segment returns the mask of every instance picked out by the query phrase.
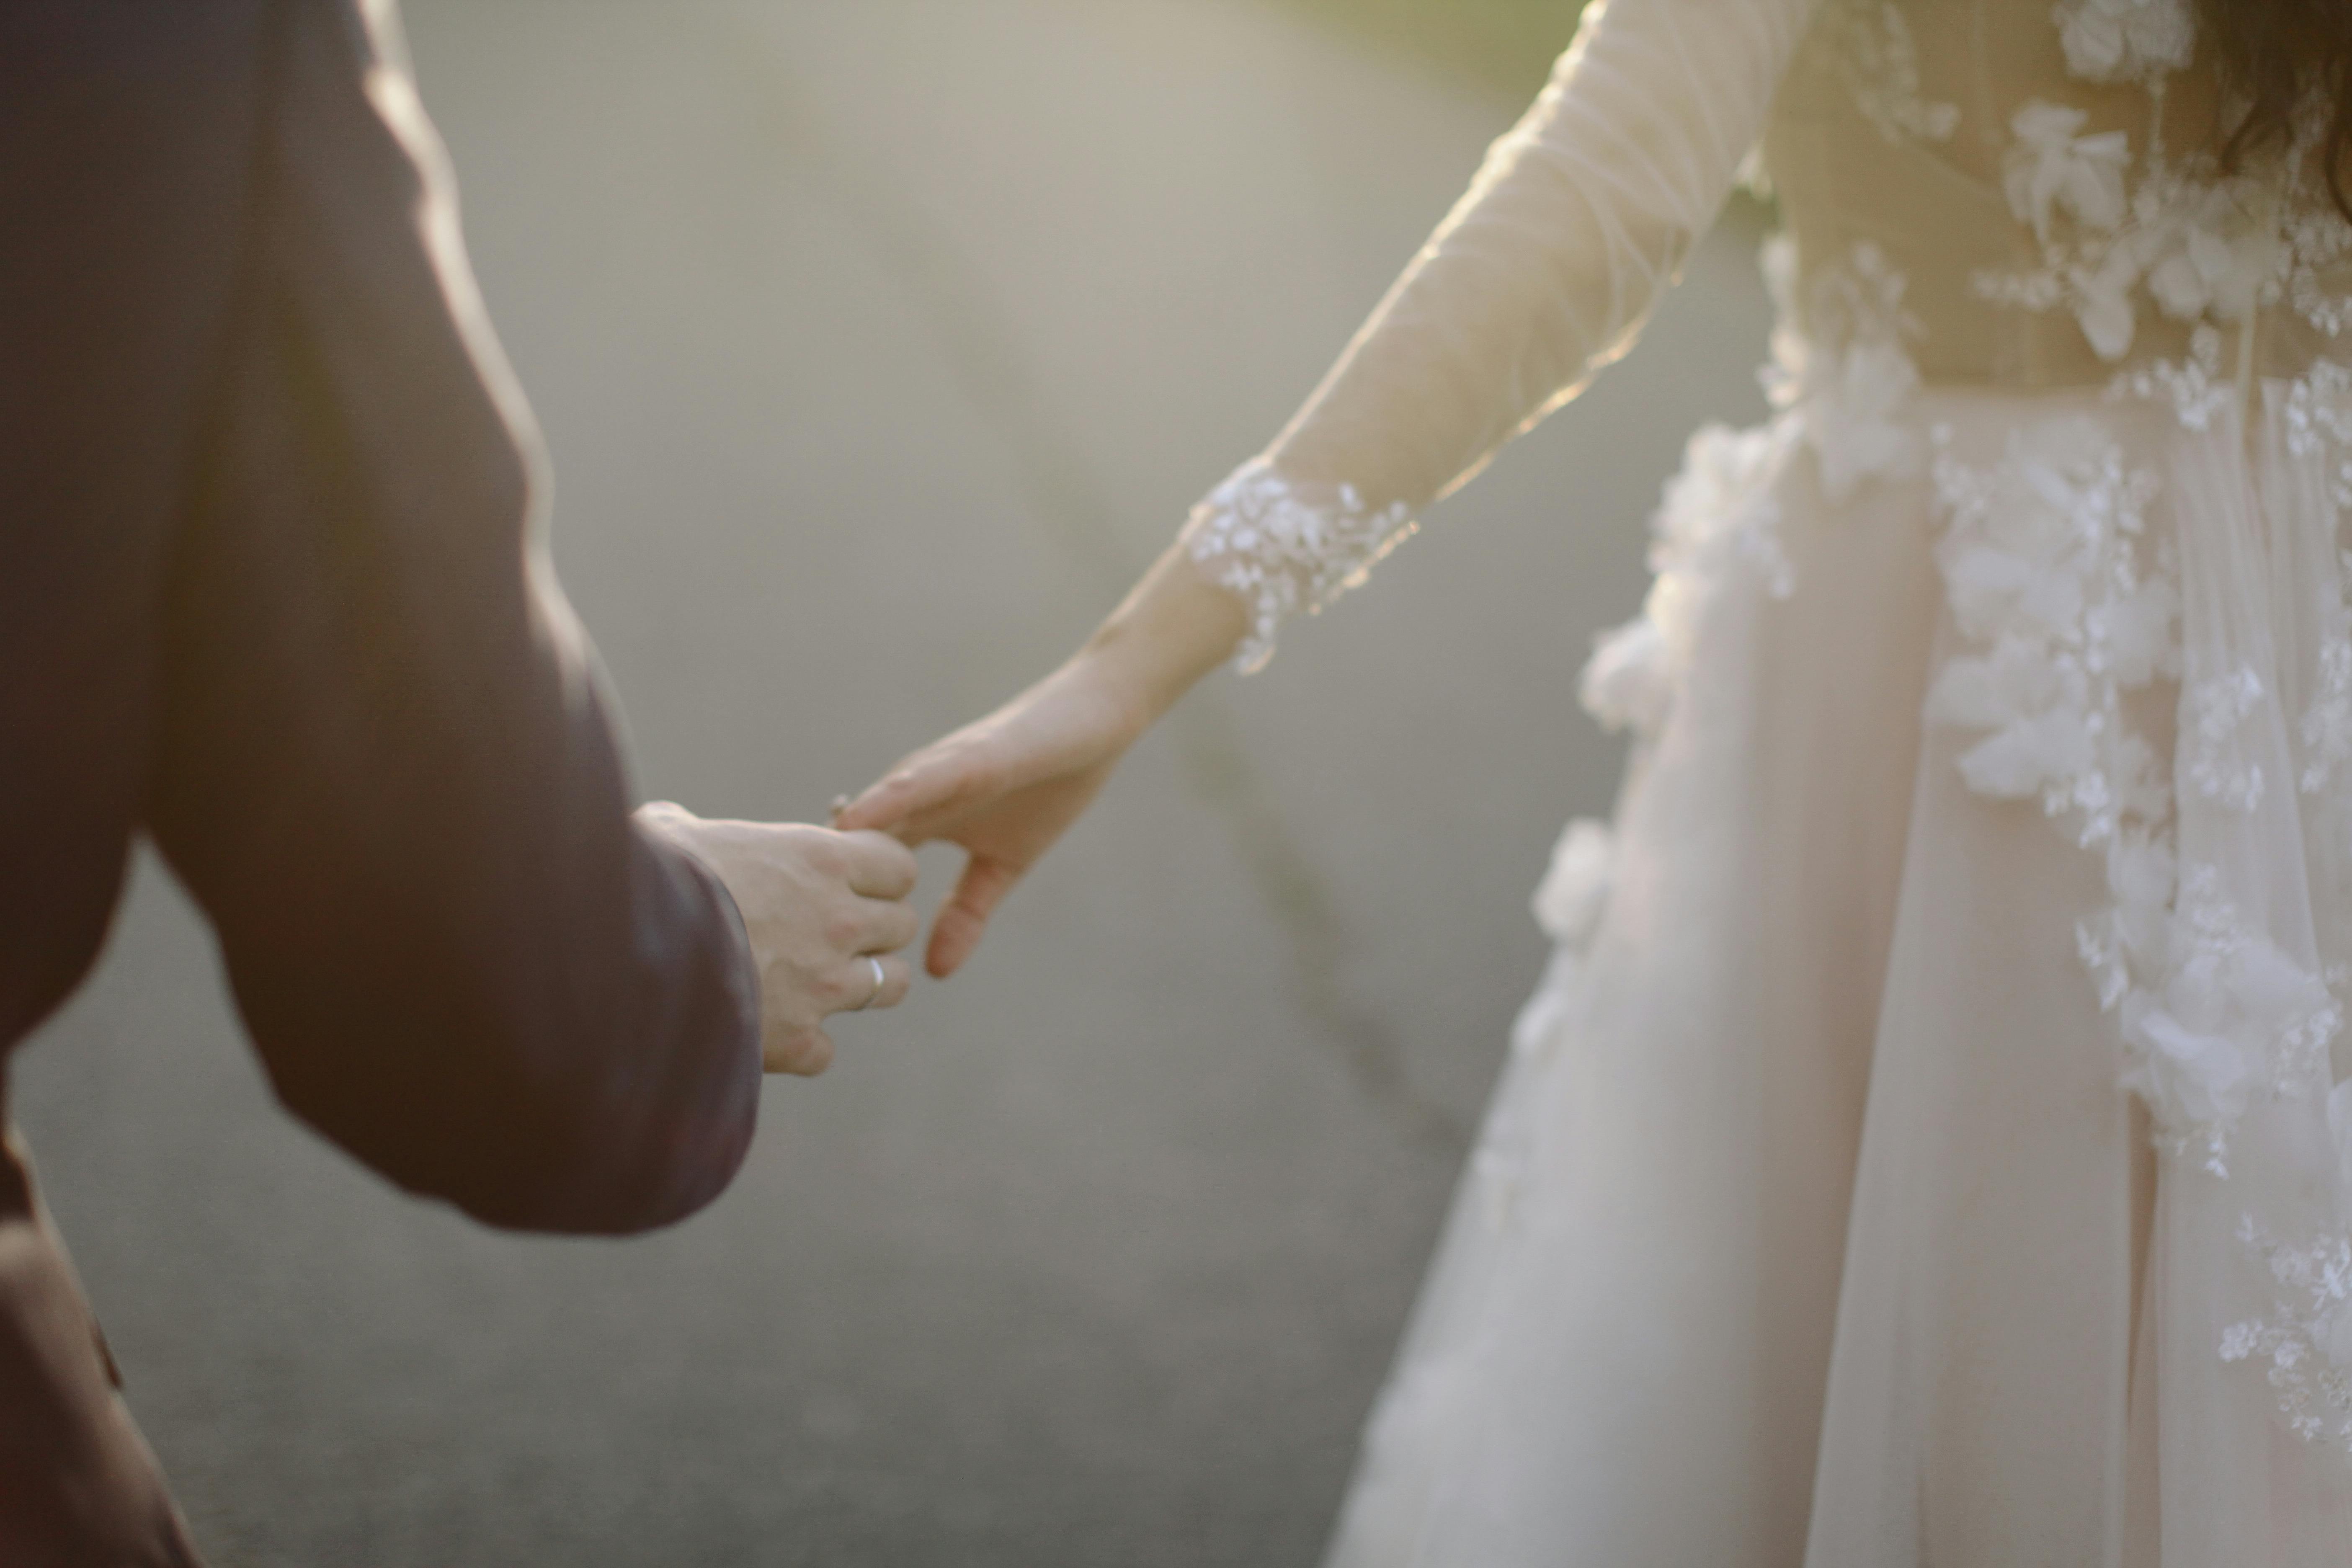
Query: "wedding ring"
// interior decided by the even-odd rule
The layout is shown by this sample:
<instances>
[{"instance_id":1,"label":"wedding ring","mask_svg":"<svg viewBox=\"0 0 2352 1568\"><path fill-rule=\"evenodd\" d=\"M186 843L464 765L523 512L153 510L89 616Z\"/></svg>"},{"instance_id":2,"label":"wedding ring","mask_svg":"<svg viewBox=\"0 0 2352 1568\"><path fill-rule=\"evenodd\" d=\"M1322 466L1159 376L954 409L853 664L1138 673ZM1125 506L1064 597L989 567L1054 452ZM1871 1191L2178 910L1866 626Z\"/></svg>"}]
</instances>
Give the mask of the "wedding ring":
<instances>
[{"instance_id":1,"label":"wedding ring","mask_svg":"<svg viewBox=\"0 0 2352 1568\"><path fill-rule=\"evenodd\" d=\"M881 961L871 955L866 955L866 961L870 966L874 980L873 988L868 996L855 1011L867 1010L879 999L887 984L887 975Z\"/></svg>"}]
</instances>

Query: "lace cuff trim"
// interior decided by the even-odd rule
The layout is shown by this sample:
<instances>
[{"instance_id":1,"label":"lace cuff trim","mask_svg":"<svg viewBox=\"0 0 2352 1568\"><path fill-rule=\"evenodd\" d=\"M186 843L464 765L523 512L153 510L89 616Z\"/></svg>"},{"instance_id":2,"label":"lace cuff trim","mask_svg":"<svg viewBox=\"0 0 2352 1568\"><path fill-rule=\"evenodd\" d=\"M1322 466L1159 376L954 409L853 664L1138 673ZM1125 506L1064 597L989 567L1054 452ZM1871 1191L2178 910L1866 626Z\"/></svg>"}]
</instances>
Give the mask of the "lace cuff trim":
<instances>
[{"instance_id":1,"label":"lace cuff trim","mask_svg":"<svg viewBox=\"0 0 2352 1568\"><path fill-rule=\"evenodd\" d=\"M1365 580L1372 567L1417 529L1402 501L1379 510L1369 508L1352 487L1339 486L1319 503L1260 458L1245 465L1217 488L1195 510L1185 537L1191 558L1249 606L1253 623L1233 662L1241 673L1255 673L1271 661L1281 623L1297 612L1315 613Z\"/></svg>"}]
</instances>

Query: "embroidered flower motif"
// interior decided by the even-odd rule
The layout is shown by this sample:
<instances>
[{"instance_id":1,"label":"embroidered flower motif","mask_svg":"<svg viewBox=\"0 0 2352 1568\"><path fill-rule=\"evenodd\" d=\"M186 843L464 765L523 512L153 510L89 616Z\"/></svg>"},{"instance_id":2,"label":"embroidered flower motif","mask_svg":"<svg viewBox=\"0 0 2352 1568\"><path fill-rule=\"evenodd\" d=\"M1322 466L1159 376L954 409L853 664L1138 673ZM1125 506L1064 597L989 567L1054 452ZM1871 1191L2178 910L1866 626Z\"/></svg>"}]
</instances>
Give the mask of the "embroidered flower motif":
<instances>
[{"instance_id":1,"label":"embroidered flower motif","mask_svg":"<svg viewBox=\"0 0 2352 1568\"><path fill-rule=\"evenodd\" d=\"M2126 813L2161 816L2165 795L2149 750L2123 722L2121 695L2168 668L2179 599L2167 575L2142 571L2137 543L2155 487L2152 477L2126 468L2119 447L2088 417L2070 416L2031 424L2012 433L2004 462L1988 473L1943 457L1933 470L1937 494L1952 520L1937 550L1955 621L1984 651L1951 658L1931 690L1927 714L1937 721L1990 732L1958 760L1971 788L2002 798L2039 797L2050 814L2082 813L2081 839L2087 847L2112 840Z\"/></svg>"},{"instance_id":2,"label":"embroidered flower motif","mask_svg":"<svg viewBox=\"0 0 2352 1568\"><path fill-rule=\"evenodd\" d=\"M2208 210L2180 222L2173 232L2163 237L2169 250L2148 270L2149 292L2163 310L2177 321L2196 321L2207 316L2224 323L2241 321L2253 310L2265 283L2275 270L2278 242L2273 233L2241 221L2226 227L2217 219L2231 216L2228 194L2218 190L2200 205Z\"/></svg>"},{"instance_id":3,"label":"embroidered flower motif","mask_svg":"<svg viewBox=\"0 0 2352 1568\"><path fill-rule=\"evenodd\" d=\"M1254 673L1272 659L1278 626L1295 613L1318 613L1341 594L1361 584L1371 568L1415 531L1404 505L1370 508L1351 487L1340 486L1320 505L1302 494L1263 458L1237 470L1197 508L1187 534L1189 555L1250 605L1253 625L1234 661L1242 673Z\"/></svg>"},{"instance_id":4,"label":"embroidered flower motif","mask_svg":"<svg viewBox=\"0 0 2352 1568\"><path fill-rule=\"evenodd\" d=\"M2191 332L2189 354L2181 361L2158 360L2118 374L2106 390L2112 399L2170 400L2179 426L2192 432L2204 432L2235 400L2235 393L2221 371L2221 342L2218 329L2202 323Z\"/></svg>"},{"instance_id":5,"label":"embroidered flower motif","mask_svg":"<svg viewBox=\"0 0 2352 1568\"><path fill-rule=\"evenodd\" d=\"M2040 243L2050 246L2054 215L2063 206L2082 225L2111 231L2121 225L2127 212L2125 175L2130 161L2128 135L2117 131L2085 136L2078 134L2089 117L2083 110L2032 100L2016 110L2011 121L2015 141L2004 161L2004 190L2015 217L2032 226Z\"/></svg>"},{"instance_id":6,"label":"embroidered flower motif","mask_svg":"<svg viewBox=\"0 0 2352 1568\"><path fill-rule=\"evenodd\" d=\"M2298 787L2307 796L2331 796L2326 805L2351 828L2336 785L2347 763L2352 763L2352 552L2339 552L2332 583L2310 585L2317 601L2317 647L2310 694L2296 729L2303 746ZM2338 512L2352 511L2352 369L2322 359L2289 385L2280 408L2288 456L2312 464Z\"/></svg>"},{"instance_id":7,"label":"embroidered flower motif","mask_svg":"<svg viewBox=\"0 0 2352 1568\"><path fill-rule=\"evenodd\" d=\"M2012 116L2003 183L2013 214L2032 227L2044 256L2036 268L1980 273L1973 281L1980 298L2032 311L2069 309L2097 354L2113 362L2128 354L2135 334L2134 293L2145 283L2149 300L2168 317L2191 323L2243 321L2256 307L2284 300L2310 325L2334 337L2352 326L2344 266L2352 259L2352 225L2336 210L2321 177L2328 121L2324 112L2304 113L2284 158L2224 175L2210 149L2175 161L2164 150L2165 79L2193 58L2194 29L2188 0L2059 0L2053 12L2071 73L2099 82L2136 82L2146 90L2146 155L2135 163L2126 132L2082 135L2087 111L2035 100Z\"/></svg>"},{"instance_id":8,"label":"embroidered flower motif","mask_svg":"<svg viewBox=\"0 0 2352 1568\"><path fill-rule=\"evenodd\" d=\"M2136 320L2129 294L2137 278L2137 267L2128 248L2117 245L2108 251L2105 260L2096 268L2076 273L2072 279L2076 296L2075 312L2078 323L2095 352L2104 360L2117 361L2128 353L2135 336Z\"/></svg>"},{"instance_id":9,"label":"embroidered flower motif","mask_svg":"<svg viewBox=\"0 0 2352 1568\"><path fill-rule=\"evenodd\" d=\"M1781 310L1771 339L1772 359L1760 376L1769 400L1798 420L1803 438L1816 452L1824 493L1832 502L1842 502L1867 478L1902 478L1916 471L1923 453L1923 441L1907 410L1921 380L1906 344L1923 330L1903 303L1906 282L1874 244L1859 242L1842 266L1824 268L1811 285L1802 318L1792 308L1796 250L1783 236L1768 244L1764 255L1767 280Z\"/></svg>"},{"instance_id":10,"label":"embroidered flower motif","mask_svg":"<svg viewBox=\"0 0 2352 1568\"><path fill-rule=\"evenodd\" d=\"M2149 78L2185 68L2191 58L2194 30L2185 0L2062 0L2053 9L2069 69L2079 78L2103 82Z\"/></svg>"},{"instance_id":11,"label":"embroidered flower motif","mask_svg":"<svg viewBox=\"0 0 2352 1568\"><path fill-rule=\"evenodd\" d=\"M1686 447L1683 469L1669 483L1652 525L1651 565L1655 575L1641 617L1600 639L1580 681L1583 705L1602 725L1652 738L1662 730L1690 665L1703 606L1734 573L1757 573L1769 591L1782 597L1793 590L1793 574L1777 537L1780 512L1769 485L1795 431L1783 421L1741 432L1713 424L1696 431Z\"/></svg>"},{"instance_id":12,"label":"embroidered flower motif","mask_svg":"<svg viewBox=\"0 0 2352 1568\"><path fill-rule=\"evenodd\" d=\"M2250 666L2242 664L2221 675L2189 681L2184 692L2183 715L2185 723L2183 773L2199 795L2237 812L2251 813L2260 805L2266 780L2261 764L2245 757L2239 743L2241 727L2259 710L2266 692L2263 680Z\"/></svg>"},{"instance_id":13,"label":"embroidered flower motif","mask_svg":"<svg viewBox=\"0 0 2352 1568\"><path fill-rule=\"evenodd\" d=\"M1673 701L1675 675L1664 630L1645 615L1598 638L1580 679L1580 703L1607 731L1629 731L1646 739L1661 731Z\"/></svg>"},{"instance_id":14,"label":"embroidered flower motif","mask_svg":"<svg viewBox=\"0 0 2352 1568\"><path fill-rule=\"evenodd\" d=\"M2296 457L2319 458L2326 467L2327 489L2337 508L2352 511L2352 369L2326 359L2315 361L2305 374L2290 384L2283 409L2288 450Z\"/></svg>"},{"instance_id":15,"label":"embroidered flower motif","mask_svg":"<svg viewBox=\"0 0 2352 1568\"><path fill-rule=\"evenodd\" d=\"M2311 325L2333 339L2352 325L2352 296L2345 290L2342 266L2352 254L2352 225L2329 202L2316 198L2295 205L2282 225L2282 237L2286 257L2284 295L2297 313ZM2310 149L2325 145L2323 131L2307 132L2297 152L2297 162L2308 165Z\"/></svg>"},{"instance_id":16,"label":"embroidered flower motif","mask_svg":"<svg viewBox=\"0 0 2352 1568\"><path fill-rule=\"evenodd\" d=\"M2096 984L2102 1012L2115 1013L2130 992L2134 966L2150 973L2159 969L2164 957L2178 874L2169 836L2141 823L2121 829L2106 847L2106 887L2112 901L2107 908L2077 923L2078 953Z\"/></svg>"},{"instance_id":17,"label":"embroidered flower motif","mask_svg":"<svg viewBox=\"0 0 2352 1568\"><path fill-rule=\"evenodd\" d=\"M2145 1100L2178 1152L2198 1151L2213 1174L2226 1174L2227 1135L2258 1090L2284 1098L2305 1098L2326 1077L2326 1048L2341 1028L2341 1014L2322 979L2294 962L2221 896L2215 868L2200 865L2183 874L2167 933L2158 985L2128 994L2121 1007L2125 1039L2134 1052L2124 1081Z\"/></svg>"},{"instance_id":18,"label":"embroidered flower motif","mask_svg":"<svg viewBox=\"0 0 2352 1568\"><path fill-rule=\"evenodd\" d=\"M2017 278L1994 275L1977 279L1980 294L2038 310L2069 303L2092 348L2104 359L2119 359L2128 351L2136 331L2132 295L2145 270L2139 247L2118 235L2131 214L2125 178L2131 161L2128 135L2121 132L2079 134L2089 116L2083 110L2035 100L2022 105L2011 120L2014 141L2004 159L2004 190L2014 216L2031 226L2050 259L2042 271ZM2076 234L2070 243L2056 233L2061 216L2071 217Z\"/></svg>"},{"instance_id":19,"label":"embroidered flower motif","mask_svg":"<svg viewBox=\"0 0 2352 1568\"><path fill-rule=\"evenodd\" d=\"M1928 100L1923 91L1916 43L1903 11L1891 0L1845 0L1834 12L1839 62L1846 88L1856 108L1890 144L1911 139L1927 142L1948 141L1957 130L1960 114L1956 104Z\"/></svg>"},{"instance_id":20,"label":"embroidered flower motif","mask_svg":"<svg viewBox=\"0 0 2352 1568\"><path fill-rule=\"evenodd\" d=\"M2352 611L2348 611L2339 593L2319 646L2315 690L2298 726L2305 747L2305 766L2299 783L2303 794L2312 795L2324 794L2347 763L2352 763ZM2352 563L2342 569L2352 572Z\"/></svg>"},{"instance_id":21,"label":"embroidered flower motif","mask_svg":"<svg viewBox=\"0 0 2352 1568\"><path fill-rule=\"evenodd\" d=\"M2291 1429L2308 1442L2326 1437L2352 1444L2352 1238L2325 1236L2298 1247L2283 1245L2250 1215L2241 1220L2237 1239L2263 1265L2276 1292L2270 1314L2229 1325L2218 1347L2223 1362L2267 1361L2268 1375Z\"/></svg>"},{"instance_id":22,"label":"embroidered flower motif","mask_svg":"<svg viewBox=\"0 0 2352 1568\"><path fill-rule=\"evenodd\" d=\"M1985 733L1957 763L1969 787L1992 798L2037 798L2050 815L2070 820L2083 847L2103 850L2109 903L2077 924L2077 948L2105 1010L2116 1015L2126 1058L2124 1083L2148 1106L2162 1147L2225 1176L2231 1133L2258 1093L2297 1097L2326 1082L2326 1050L2343 1023L2329 987L2230 904L2212 865L2176 866L2173 788L2152 747L2129 726L2124 696L2179 672L2179 598L2167 552L2147 536L2154 479L2128 467L2119 446L2092 417L2063 415L2012 431L2000 463L1979 470L1944 452L1933 468L1937 497L1950 521L1937 549L1955 623L1975 649L1949 659L1929 693L1929 721ZM2245 812L2262 802L2265 780L2242 733L2269 698L2261 676L2242 664L2185 683L2179 775L2198 798Z\"/></svg>"}]
</instances>

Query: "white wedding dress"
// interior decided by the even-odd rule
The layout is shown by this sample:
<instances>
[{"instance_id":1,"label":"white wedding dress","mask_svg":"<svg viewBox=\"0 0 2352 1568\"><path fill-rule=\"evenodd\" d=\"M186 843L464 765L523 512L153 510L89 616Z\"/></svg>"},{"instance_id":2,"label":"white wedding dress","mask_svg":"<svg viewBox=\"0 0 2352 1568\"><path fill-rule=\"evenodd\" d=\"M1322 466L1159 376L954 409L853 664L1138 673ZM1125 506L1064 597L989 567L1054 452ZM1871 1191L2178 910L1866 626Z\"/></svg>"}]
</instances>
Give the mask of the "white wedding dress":
<instances>
[{"instance_id":1,"label":"white wedding dress","mask_svg":"<svg viewBox=\"0 0 2352 1568\"><path fill-rule=\"evenodd\" d=\"M1339 1526L1333 1566L2312 1568L2352 1563L2352 1265L2342 1007L2352 980L2352 564L2338 528L2352 492L2352 237L2301 138L2225 174L2212 152L2218 90L2183 0L1610 0L1590 16L1555 79L1288 431L1195 512L1191 552L1256 609L1245 665L1263 664L1278 621L1355 584L1430 502L1623 349L1757 148L1788 227L1766 256L1783 300L1769 425L1699 432L1654 523L1656 582L1640 618L1602 640L1583 680L1588 707L1639 738L1614 823L1572 825L1537 902L1559 954L1526 1013Z\"/></svg>"}]
</instances>

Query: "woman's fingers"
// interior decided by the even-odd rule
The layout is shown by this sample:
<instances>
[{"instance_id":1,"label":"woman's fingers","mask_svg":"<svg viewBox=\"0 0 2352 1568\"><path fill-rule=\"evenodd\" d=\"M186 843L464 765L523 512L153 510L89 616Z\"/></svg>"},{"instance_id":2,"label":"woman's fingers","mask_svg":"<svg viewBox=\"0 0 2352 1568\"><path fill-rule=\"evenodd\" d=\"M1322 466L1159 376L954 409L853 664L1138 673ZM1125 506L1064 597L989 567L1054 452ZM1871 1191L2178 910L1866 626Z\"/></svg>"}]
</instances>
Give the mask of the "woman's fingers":
<instances>
[{"instance_id":1,"label":"woman's fingers","mask_svg":"<svg viewBox=\"0 0 2352 1568\"><path fill-rule=\"evenodd\" d=\"M944 744L906 761L837 813L835 825L840 831L900 832L913 818L937 816L983 792L987 777L975 746Z\"/></svg>"},{"instance_id":2,"label":"woman's fingers","mask_svg":"<svg viewBox=\"0 0 2352 1568\"><path fill-rule=\"evenodd\" d=\"M900 841L882 832L868 830L843 830L846 864L846 880L852 891L869 899L902 900L913 890L919 876L914 854Z\"/></svg>"},{"instance_id":3,"label":"woman's fingers","mask_svg":"<svg viewBox=\"0 0 2352 1568\"><path fill-rule=\"evenodd\" d=\"M1020 878L1020 869L1008 863L975 854L970 860L953 895L935 919L926 961L927 971L936 978L946 979L959 969L979 944L991 914Z\"/></svg>"}]
</instances>

